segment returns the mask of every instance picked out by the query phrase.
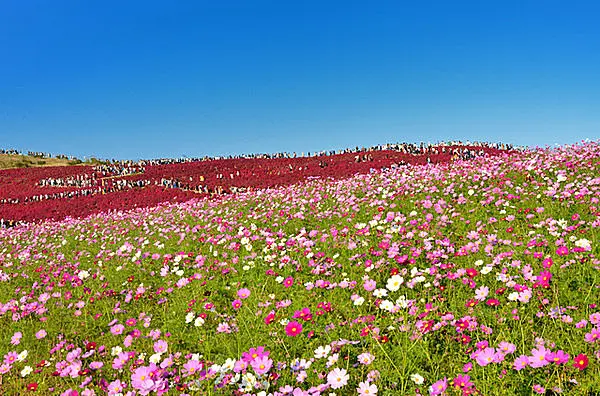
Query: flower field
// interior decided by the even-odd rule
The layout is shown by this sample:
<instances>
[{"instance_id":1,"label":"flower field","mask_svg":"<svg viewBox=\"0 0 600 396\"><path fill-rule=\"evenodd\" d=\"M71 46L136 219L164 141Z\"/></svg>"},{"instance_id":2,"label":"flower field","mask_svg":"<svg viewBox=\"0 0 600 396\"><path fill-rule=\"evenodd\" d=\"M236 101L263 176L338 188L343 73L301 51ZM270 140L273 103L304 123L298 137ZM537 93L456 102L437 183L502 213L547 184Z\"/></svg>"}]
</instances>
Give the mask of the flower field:
<instances>
[{"instance_id":1,"label":"flower field","mask_svg":"<svg viewBox=\"0 0 600 396\"><path fill-rule=\"evenodd\" d=\"M183 202L0 229L0 387L2 395L32 394L51 395L522 395L539 394L600 395L600 143L594 142L551 149L541 149L426 165L410 165L333 180L322 178L211 199L197 198Z\"/></svg>"}]
</instances>

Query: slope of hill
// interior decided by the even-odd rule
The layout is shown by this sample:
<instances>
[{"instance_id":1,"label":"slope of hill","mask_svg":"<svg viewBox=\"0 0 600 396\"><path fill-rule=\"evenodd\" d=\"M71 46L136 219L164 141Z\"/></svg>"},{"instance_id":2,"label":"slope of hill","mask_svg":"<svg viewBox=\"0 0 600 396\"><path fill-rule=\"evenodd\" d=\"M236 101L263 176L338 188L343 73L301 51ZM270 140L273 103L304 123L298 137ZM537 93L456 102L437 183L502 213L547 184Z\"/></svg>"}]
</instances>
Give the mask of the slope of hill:
<instances>
[{"instance_id":1,"label":"slope of hill","mask_svg":"<svg viewBox=\"0 0 600 396\"><path fill-rule=\"evenodd\" d=\"M5 355L0 367L3 395L35 392L46 395L311 395L519 395L546 394L593 395L600 391L600 253L598 233L600 226L600 144L591 144L538 150L421 166L406 166L339 179L313 179L289 185L223 196L219 200L195 199L182 203L92 215L88 218L30 224L0 230L0 337Z\"/></svg>"},{"instance_id":2,"label":"slope of hill","mask_svg":"<svg viewBox=\"0 0 600 396\"><path fill-rule=\"evenodd\" d=\"M0 219L15 221L34 221L53 218L57 220L70 216L82 216L112 209L127 209L137 206L152 206L164 201L183 200L200 196L220 196L249 190L268 188L287 185L315 178L346 178L358 173L376 172L386 168L404 165L420 165L450 162L460 158L474 158L479 156L500 155L511 151L485 146L461 146L412 147L410 153L400 149L351 152L310 157L286 158L238 158L195 160L188 162L172 162L175 160L152 160L139 163L123 162L99 166L51 167L28 169L11 169L0 171Z\"/></svg>"},{"instance_id":3,"label":"slope of hill","mask_svg":"<svg viewBox=\"0 0 600 396\"><path fill-rule=\"evenodd\" d=\"M79 160L72 160L56 158L41 158L33 156L17 154L0 154L0 169L25 168L34 167L57 166L63 166L76 165L82 162Z\"/></svg>"}]
</instances>

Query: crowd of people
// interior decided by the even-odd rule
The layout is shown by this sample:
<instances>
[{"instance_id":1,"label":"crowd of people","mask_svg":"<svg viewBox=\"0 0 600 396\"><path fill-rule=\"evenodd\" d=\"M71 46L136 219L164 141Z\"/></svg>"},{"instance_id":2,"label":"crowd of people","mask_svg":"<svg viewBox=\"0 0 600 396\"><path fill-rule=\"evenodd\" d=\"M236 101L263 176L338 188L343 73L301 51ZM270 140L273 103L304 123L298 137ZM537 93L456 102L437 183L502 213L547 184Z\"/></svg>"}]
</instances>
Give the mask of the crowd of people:
<instances>
[{"instance_id":1,"label":"crowd of people","mask_svg":"<svg viewBox=\"0 0 600 396\"><path fill-rule=\"evenodd\" d=\"M48 194L38 194L25 197L21 199L17 198L6 198L0 199L0 204L17 204L34 202L38 202L46 200L75 198L99 194L108 194L114 192L122 191L135 188L142 188L151 184L151 181L147 180L137 180L116 179L103 182L101 186L97 186L70 191L64 191Z\"/></svg>"},{"instance_id":2,"label":"crowd of people","mask_svg":"<svg viewBox=\"0 0 600 396\"><path fill-rule=\"evenodd\" d=\"M93 167L93 172L64 177L65 178L47 178L39 181L39 186L58 187L72 187L83 188L92 187L105 184L104 181L112 178L116 178L144 173L145 168L141 166L128 163L124 163L122 164L98 165Z\"/></svg>"},{"instance_id":3,"label":"crowd of people","mask_svg":"<svg viewBox=\"0 0 600 396\"><path fill-rule=\"evenodd\" d=\"M204 184L193 184L193 177L189 177L189 182L174 178L162 178L160 182L156 181L155 185L165 188L170 188L179 189L192 192L199 194L204 194L213 196L216 195L222 195L228 192L232 193L245 191L248 189L241 187L224 187L220 185L214 187ZM204 182L204 177L200 175L199 181ZM219 179L218 174L216 178Z\"/></svg>"},{"instance_id":4,"label":"crowd of people","mask_svg":"<svg viewBox=\"0 0 600 396\"><path fill-rule=\"evenodd\" d=\"M102 192L100 188L92 188L88 189L83 189L72 191L64 191L48 194L39 194L25 197L21 199L17 198L4 198L0 200L0 204L17 204L35 202L39 202L45 200L57 199L72 198L87 196L95 194Z\"/></svg>"},{"instance_id":5,"label":"crowd of people","mask_svg":"<svg viewBox=\"0 0 600 396\"><path fill-rule=\"evenodd\" d=\"M94 175L86 174L80 174L75 176L70 176L63 178L48 178L40 180L39 183L40 186L59 187L76 187L80 188L96 186L98 184L97 180Z\"/></svg>"},{"instance_id":6,"label":"crowd of people","mask_svg":"<svg viewBox=\"0 0 600 396\"><path fill-rule=\"evenodd\" d=\"M520 148L510 144L501 143L450 141L445 142L431 143L422 142L418 144L412 143L394 143L364 147L357 146L353 148L349 148L338 150L325 150L316 152L298 153L280 152L274 153L246 154L217 156L146 159L133 162L129 160L108 160L109 163L114 166L118 165L125 166L137 165L141 167L195 162L231 159L284 159L314 157L323 157L343 154L360 153L389 150L410 154L417 155L441 153L451 146L465 146L503 150L516 150Z\"/></svg>"},{"instance_id":7,"label":"crowd of people","mask_svg":"<svg viewBox=\"0 0 600 396\"><path fill-rule=\"evenodd\" d=\"M25 153L15 149L4 149L0 148L0 154L11 155L25 155L33 157L49 159L50 158L64 159L69 160L74 160L78 158L72 156L68 156L63 154L53 155L51 153L47 153L34 151L28 151Z\"/></svg>"},{"instance_id":8,"label":"crowd of people","mask_svg":"<svg viewBox=\"0 0 600 396\"><path fill-rule=\"evenodd\" d=\"M116 163L106 164L94 166L94 171L101 177L127 176L135 174L144 173L146 165L141 164L137 162L127 161L120 161Z\"/></svg>"},{"instance_id":9,"label":"crowd of people","mask_svg":"<svg viewBox=\"0 0 600 396\"><path fill-rule=\"evenodd\" d=\"M12 220L6 220L2 218L0 218L0 228L9 228L14 227L22 223L23 222Z\"/></svg>"},{"instance_id":10,"label":"crowd of people","mask_svg":"<svg viewBox=\"0 0 600 396\"><path fill-rule=\"evenodd\" d=\"M21 152L17 151L19 150L11 149L0 149L0 154L11 155L21 155Z\"/></svg>"}]
</instances>

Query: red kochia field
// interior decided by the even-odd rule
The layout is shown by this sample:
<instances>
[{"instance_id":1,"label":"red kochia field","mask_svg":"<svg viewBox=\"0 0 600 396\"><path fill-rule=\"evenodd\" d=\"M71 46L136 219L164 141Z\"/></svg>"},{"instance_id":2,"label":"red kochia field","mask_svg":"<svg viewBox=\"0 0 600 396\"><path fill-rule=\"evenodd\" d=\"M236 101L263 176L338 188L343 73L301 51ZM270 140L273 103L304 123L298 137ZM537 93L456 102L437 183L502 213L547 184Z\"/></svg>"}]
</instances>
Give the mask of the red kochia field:
<instances>
[{"instance_id":1,"label":"red kochia field","mask_svg":"<svg viewBox=\"0 0 600 396\"><path fill-rule=\"evenodd\" d=\"M526 150L473 159L360 173L347 177L313 179L282 183L264 176L272 171L283 181L285 166L267 168L268 161L248 161L243 180L282 185L212 199L196 194L188 201L20 225L0 230L0 393L68 396L221 395L225 396L440 395L596 395L600 393L600 144L595 142L547 149ZM130 202L145 205L143 198L162 191L151 186L125 192L142 195ZM166 167L152 177L165 177ZM353 166L340 162L339 169Z\"/></svg>"},{"instance_id":2,"label":"red kochia field","mask_svg":"<svg viewBox=\"0 0 600 396\"><path fill-rule=\"evenodd\" d=\"M0 200L7 199L12 202L0 203L0 219L20 221L34 221L46 219L62 219L68 216L84 216L98 212L151 206L163 202L183 201L208 194L201 189L195 192L189 191L199 186L205 187L212 192L222 191L227 194L231 189L248 188L256 189L290 185L314 177L344 178L359 173L366 173L403 162L415 165L426 164L428 160L433 163L447 162L451 160L451 149L471 149L495 156L502 151L491 147L447 146L447 153L434 153L415 155L389 150L384 150L313 157L289 158L262 158L250 159L246 158L224 159L160 165L146 165L142 174L123 176L109 174L101 175L93 166L79 166L0 170ZM39 181L50 178L93 177L98 183L90 187L41 186ZM102 186L112 186L117 180L146 181L150 186L128 188L102 193ZM79 194L85 191L90 195L47 199L31 202L31 197L64 193ZM164 188L161 179L178 180L181 188ZM372 160L360 162L355 161L355 155L370 155ZM106 177L103 185L98 179L102 177Z\"/></svg>"}]
</instances>

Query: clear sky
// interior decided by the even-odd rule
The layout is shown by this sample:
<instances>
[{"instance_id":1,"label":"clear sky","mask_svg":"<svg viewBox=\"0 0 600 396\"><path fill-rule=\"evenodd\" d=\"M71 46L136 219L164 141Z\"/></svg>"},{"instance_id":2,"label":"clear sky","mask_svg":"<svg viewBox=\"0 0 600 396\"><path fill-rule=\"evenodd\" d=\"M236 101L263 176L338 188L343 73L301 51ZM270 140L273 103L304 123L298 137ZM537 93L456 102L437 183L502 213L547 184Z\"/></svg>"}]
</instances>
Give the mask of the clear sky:
<instances>
[{"instance_id":1,"label":"clear sky","mask_svg":"<svg viewBox=\"0 0 600 396\"><path fill-rule=\"evenodd\" d=\"M5 0L0 7L0 147L106 158L148 158L287 151L305 152L402 141L410 142L467 139L542 146L600 138L600 1L388 1L266 0L157 1Z\"/></svg>"}]
</instances>

